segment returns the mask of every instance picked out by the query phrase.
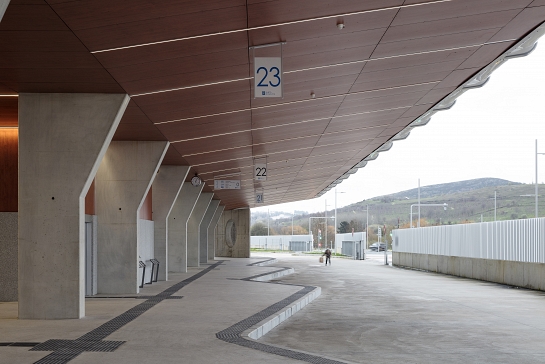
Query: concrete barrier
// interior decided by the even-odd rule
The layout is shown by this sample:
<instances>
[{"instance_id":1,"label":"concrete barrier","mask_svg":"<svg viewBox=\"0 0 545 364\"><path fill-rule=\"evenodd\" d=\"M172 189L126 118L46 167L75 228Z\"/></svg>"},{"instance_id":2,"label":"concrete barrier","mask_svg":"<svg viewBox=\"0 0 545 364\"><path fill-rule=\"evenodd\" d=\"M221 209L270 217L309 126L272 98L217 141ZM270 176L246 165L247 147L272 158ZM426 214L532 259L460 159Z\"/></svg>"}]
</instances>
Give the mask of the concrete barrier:
<instances>
[{"instance_id":1,"label":"concrete barrier","mask_svg":"<svg viewBox=\"0 0 545 364\"><path fill-rule=\"evenodd\" d=\"M419 269L456 276L492 282L537 290L545 291L545 263L534 263L498 260L449 256L409 253L393 252L392 262L394 266Z\"/></svg>"}]
</instances>

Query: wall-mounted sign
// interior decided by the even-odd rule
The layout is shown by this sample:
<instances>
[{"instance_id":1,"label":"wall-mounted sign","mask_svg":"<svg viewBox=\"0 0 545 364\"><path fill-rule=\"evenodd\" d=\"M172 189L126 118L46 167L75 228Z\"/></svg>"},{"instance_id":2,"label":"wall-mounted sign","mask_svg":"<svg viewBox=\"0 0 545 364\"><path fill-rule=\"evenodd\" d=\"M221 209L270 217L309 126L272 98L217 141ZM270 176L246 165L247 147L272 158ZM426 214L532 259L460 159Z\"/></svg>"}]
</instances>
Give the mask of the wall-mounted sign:
<instances>
[{"instance_id":1,"label":"wall-mounted sign","mask_svg":"<svg viewBox=\"0 0 545 364\"><path fill-rule=\"evenodd\" d=\"M267 164L265 163L255 163L254 166L254 180L259 181L266 181L267 177Z\"/></svg>"},{"instance_id":2,"label":"wall-mounted sign","mask_svg":"<svg viewBox=\"0 0 545 364\"><path fill-rule=\"evenodd\" d=\"M264 202L264 197L262 192L258 192L257 194L256 192L256 203L259 204L265 203Z\"/></svg>"},{"instance_id":3,"label":"wall-mounted sign","mask_svg":"<svg viewBox=\"0 0 545 364\"><path fill-rule=\"evenodd\" d=\"M240 189L240 180L214 180L214 188L215 190L226 189Z\"/></svg>"},{"instance_id":4,"label":"wall-mounted sign","mask_svg":"<svg viewBox=\"0 0 545 364\"><path fill-rule=\"evenodd\" d=\"M282 97L282 57L254 57L254 98L273 97Z\"/></svg>"}]
</instances>

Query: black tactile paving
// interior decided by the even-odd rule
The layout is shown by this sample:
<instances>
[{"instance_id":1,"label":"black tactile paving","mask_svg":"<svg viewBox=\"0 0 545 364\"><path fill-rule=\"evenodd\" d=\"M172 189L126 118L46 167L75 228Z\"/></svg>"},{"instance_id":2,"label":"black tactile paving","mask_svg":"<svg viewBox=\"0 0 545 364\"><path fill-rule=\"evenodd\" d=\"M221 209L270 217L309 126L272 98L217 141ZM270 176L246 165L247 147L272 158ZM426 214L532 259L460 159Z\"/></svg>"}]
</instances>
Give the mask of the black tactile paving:
<instances>
[{"instance_id":1,"label":"black tactile paving","mask_svg":"<svg viewBox=\"0 0 545 364\"><path fill-rule=\"evenodd\" d=\"M33 347L39 344L41 344L37 342L0 342L0 346L4 346L23 347Z\"/></svg>"},{"instance_id":2,"label":"black tactile paving","mask_svg":"<svg viewBox=\"0 0 545 364\"><path fill-rule=\"evenodd\" d=\"M310 363L319 364L345 364L343 362L314 355L277 347L245 338L241 334L245 331L256 325L260 322L277 313L306 295L316 289L316 287L310 286L302 286L303 288L297 292L286 298L243 320L217 333L216 337L221 340L230 343L264 352ZM241 279L246 281L286 270L291 268L284 268L279 270ZM256 265L263 262L259 262L249 265ZM273 282L259 282L270 284ZM294 284L290 286L299 286Z\"/></svg>"},{"instance_id":3,"label":"black tactile paving","mask_svg":"<svg viewBox=\"0 0 545 364\"><path fill-rule=\"evenodd\" d=\"M104 339L128 323L132 321L159 303L166 299L181 299L183 296L174 296L172 295L188 284L194 281L223 263L223 261L219 261L214 264L194 275L170 287L154 296L141 296L111 297L114 298L131 298L146 299L146 301L139 304L75 340L59 340L55 339L46 341L42 343L28 343L33 345L32 351L52 351L52 353L34 363L36 364L65 364L84 352L112 352L119 348L125 341L104 341ZM14 343L2 343L7 345L2 346L24 346Z\"/></svg>"},{"instance_id":4,"label":"black tactile paving","mask_svg":"<svg viewBox=\"0 0 545 364\"><path fill-rule=\"evenodd\" d=\"M247 281L255 279L261 277L266 276L277 273L285 271L291 269L290 267L284 267L284 268L274 271L261 274L245 278L244 278L240 280L245 280Z\"/></svg>"}]
</instances>

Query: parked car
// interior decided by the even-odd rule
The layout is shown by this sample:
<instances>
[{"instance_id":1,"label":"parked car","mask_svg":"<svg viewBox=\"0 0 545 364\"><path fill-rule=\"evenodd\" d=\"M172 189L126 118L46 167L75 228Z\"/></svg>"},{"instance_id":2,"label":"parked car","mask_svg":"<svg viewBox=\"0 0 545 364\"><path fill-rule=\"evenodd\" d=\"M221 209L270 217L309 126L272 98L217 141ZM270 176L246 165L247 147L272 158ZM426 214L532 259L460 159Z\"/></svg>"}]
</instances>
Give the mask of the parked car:
<instances>
[{"instance_id":1,"label":"parked car","mask_svg":"<svg viewBox=\"0 0 545 364\"><path fill-rule=\"evenodd\" d=\"M377 251L378 243L374 243L370 245L369 248L372 251ZM385 251L386 249L386 245L385 243L381 243L380 246L379 251Z\"/></svg>"}]
</instances>

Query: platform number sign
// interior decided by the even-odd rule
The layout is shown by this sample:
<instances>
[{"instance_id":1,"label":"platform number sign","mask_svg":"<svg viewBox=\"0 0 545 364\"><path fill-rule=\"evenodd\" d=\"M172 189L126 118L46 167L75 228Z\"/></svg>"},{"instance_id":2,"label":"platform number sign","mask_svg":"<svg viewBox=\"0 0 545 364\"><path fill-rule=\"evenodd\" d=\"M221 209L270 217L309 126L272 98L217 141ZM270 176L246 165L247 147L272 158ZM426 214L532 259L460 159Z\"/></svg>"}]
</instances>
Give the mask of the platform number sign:
<instances>
[{"instance_id":1,"label":"platform number sign","mask_svg":"<svg viewBox=\"0 0 545 364\"><path fill-rule=\"evenodd\" d=\"M254 57L254 94L255 98L272 97L282 97L282 64L281 57Z\"/></svg>"},{"instance_id":2,"label":"platform number sign","mask_svg":"<svg viewBox=\"0 0 545 364\"><path fill-rule=\"evenodd\" d=\"M258 163L254 164L254 180L259 181L266 181L267 177L267 165L262 163Z\"/></svg>"},{"instance_id":3,"label":"platform number sign","mask_svg":"<svg viewBox=\"0 0 545 364\"><path fill-rule=\"evenodd\" d=\"M264 203L264 199L263 194L261 191L260 193L256 193L256 202L257 204L261 204Z\"/></svg>"}]
</instances>

